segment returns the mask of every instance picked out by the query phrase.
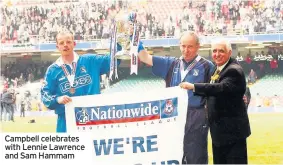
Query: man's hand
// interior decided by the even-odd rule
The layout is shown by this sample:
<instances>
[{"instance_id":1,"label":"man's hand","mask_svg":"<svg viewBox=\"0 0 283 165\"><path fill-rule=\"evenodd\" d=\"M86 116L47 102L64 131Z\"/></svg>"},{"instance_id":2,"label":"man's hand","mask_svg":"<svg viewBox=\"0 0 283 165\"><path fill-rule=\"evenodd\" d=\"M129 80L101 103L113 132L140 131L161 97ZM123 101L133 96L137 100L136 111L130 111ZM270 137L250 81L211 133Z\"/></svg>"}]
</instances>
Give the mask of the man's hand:
<instances>
[{"instance_id":1,"label":"man's hand","mask_svg":"<svg viewBox=\"0 0 283 165\"><path fill-rule=\"evenodd\" d=\"M179 84L180 87L184 89L190 90L194 90L194 84L187 82L183 82Z\"/></svg>"},{"instance_id":2,"label":"man's hand","mask_svg":"<svg viewBox=\"0 0 283 165\"><path fill-rule=\"evenodd\" d=\"M245 104L246 104L247 106L248 102L246 95L244 95L243 98Z\"/></svg>"},{"instance_id":3,"label":"man's hand","mask_svg":"<svg viewBox=\"0 0 283 165\"><path fill-rule=\"evenodd\" d=\"M69 96L65 95L63 96L61 96L57 98L57 102L60 104L66 104L72 101L72 100Z\"/></svg>"}]
</instances>

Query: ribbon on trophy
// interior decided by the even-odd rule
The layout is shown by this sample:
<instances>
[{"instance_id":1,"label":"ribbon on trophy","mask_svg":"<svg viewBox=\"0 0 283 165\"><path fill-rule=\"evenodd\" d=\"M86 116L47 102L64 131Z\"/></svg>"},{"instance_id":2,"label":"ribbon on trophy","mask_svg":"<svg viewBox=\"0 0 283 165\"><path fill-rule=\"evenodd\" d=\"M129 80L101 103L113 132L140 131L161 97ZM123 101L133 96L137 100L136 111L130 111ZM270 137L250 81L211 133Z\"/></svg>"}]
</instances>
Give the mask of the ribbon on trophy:
<instances>
[{"instance_id":1,"label":"ribbon on trophy","mask_svg":"<svg viewBox=\"0 0 283 165\"><path fill-rule=\"evenodd\" d=\"M116 40L116 36L117 28L115 20L113 18L112 23L111 28L112 26L112 28L110 36L110 68L109 79L112 80L112 75L113 77L114 70L117 70L117 59L115 59L115 55L117 51L116 48L117 41ZM115 71L115 75L117 72L118 71Z\"/></svg>"},{"instance_id":2,"label":"ribbon on trophy","mask_svg":"<svg viewBox=\"0 0 283 165\"><path fill-rule=\"evenodd\" d=\"M138 48L140 40L140 33L139 28L137 22L137 17L136 13L132 13L130 16L130 20L134 23L134 29L131 43L130 48L131 64L131 71L130 75L131 74L135 73L137 76L138 72Z\"/></svg>"}]
</instances>

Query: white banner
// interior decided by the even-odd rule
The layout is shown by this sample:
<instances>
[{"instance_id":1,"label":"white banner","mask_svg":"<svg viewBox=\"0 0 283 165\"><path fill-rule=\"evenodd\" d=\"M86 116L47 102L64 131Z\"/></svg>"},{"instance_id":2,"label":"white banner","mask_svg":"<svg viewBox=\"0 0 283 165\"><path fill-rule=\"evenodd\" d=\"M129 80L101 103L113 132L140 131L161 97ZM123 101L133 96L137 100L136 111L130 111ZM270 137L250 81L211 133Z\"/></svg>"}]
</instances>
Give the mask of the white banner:
<instances>
[{"instance_id":1,"label":"white banner","mask_svg":"<svg viewBox=\"0 0 283 165\"><path fill-rule=\"evenodd\" d=\"M118 93L79 97L73 98L73 102L67 106L66 110L67 122L67 128L68 132L92 132L93 150L92 162L99 165L108 164L115 164L118 162L131 165L138 164L159 164L165 161L165 164L180 164L183 152L183 140L187 109L187 91L183 90L178 87L155 90L149 92L139 93Z\"/></svg>"},{"instance_id":2,"label":"white banner","mask_svg":"<svg viewBox=\"0 0 283 165\"><path fill-rule=\"evenodd\" d=\"M172 165L181 164L183 152L183 140L187 109L187 91L174 86L173 88L167 88L141 93L118 93L89 96L73 97L73 103L66 105L66 117L68 134L3 134L1 141L1 159L10 164L22 163L35 164L68 163L85 163L99 165L117 164L134 165L140 164L141 165Z\"/></svg>"}]
</instances>

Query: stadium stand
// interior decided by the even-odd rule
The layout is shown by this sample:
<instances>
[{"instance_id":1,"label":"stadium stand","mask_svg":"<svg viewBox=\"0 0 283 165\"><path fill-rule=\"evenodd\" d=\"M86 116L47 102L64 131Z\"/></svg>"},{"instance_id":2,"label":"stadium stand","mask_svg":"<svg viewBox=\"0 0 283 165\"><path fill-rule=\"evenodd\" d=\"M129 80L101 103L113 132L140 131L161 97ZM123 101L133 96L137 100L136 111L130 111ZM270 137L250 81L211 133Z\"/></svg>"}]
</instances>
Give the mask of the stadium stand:
<instances>
[{"instance_id":1,"label":"stadium stand","mask_svg":"<svg viewBox=\"0 0 283 165\"><path fill-rule=\"evenodd\" d=\"M283 87L282 85L283 79L283 75L275 74L277 75L267 75L262 78L255 83L255 84L251 86L251 90L255 92L257 92L252 94L256 95L256 93L259 93L261 95L267 96L271 97L275 95L280 96L282 96L281 91L283 91ZM273 85L268 85L271 84Z\"/></svg>"},{"instance_id":2,"label":"stadium stand","mask_svg":"<svg viewBox=\"0 0 283 165\"><path fill-rule=\"evenodd\" d=\"M57 32L65 28L70 29L75 35L76 42L98 40L102 38L109 39L109 23L112 16L122 10L133 11L138 12L138 19L140 26L142 37L146 39L169 38L177 38L182 31L189 30L196 31L203 36L231 36L247 34L258 34L281 33L283 29L283 0L265 0L261 1L255 0L238 0L234 1L222 0L181 0L163 1L162 7L159 1L150 0L128 1L94 1L62 0L43 0L35 1L23 0L11 1L7 0L1 7L0 20L0 25L1 41L2 45L26 45L38 43L54 43ZM280 92L281 88L282 77L281 73L283 64L283 49L271 49L264 53L252 52L247 55L240 55L239 61L245 70L247 77L251 69L254 69L257 75L257 81L251 87L252 96L256 96L258 92L262 96L273 97L274 95L283 96ZM43 78L45 72L51 61L24 63L20 61L6 63L1 66L1 88L16 87L20 87L28 82L32 83L36 80ZM104 82L101 83L102 87L107 87L101 92L106 93L125 91L134 91L149 90L153 88L165 87L163 80L157 78L150 73L148 68L144 67L139 69L138 77L133 75L129 76L129 68L119 68L119 79L110 82L110 87L106 86ZM273 59L277 60L274 68L271 67L271 59ZM263 60L256 58L258 55L265 58ZM267 88L266 84L273 84ZM269 54L273 58L267 58Z\"/></svg>"},{"instance_id":3,"label":"stadium stand","mask_svg":"<svg viewBox=\"0 0 283 165\"><path fill-rule=\"evenodd\" d=\"M129 10L138 11L140 26L142 33L142 37L149 38L176 36L181 32L185 30L193 30L205 35L220 35L264 33L271 33L283 30L282 26L283 10L282 0L276 0L273 4L273 0L257 1L248 0L226 1L228 0L220 1L209 0L187 1L183 0L173 1L165 1L161 7L159 1L149 0L141 0L138 5L133 5L135 1L119 1L116 3L111 1L101 2L90 2L86 1L82 2L74 1L47 1L32 1L29 2L35 2L28 5L24 1L13 4L12 2L5 4L1 9L1 43L23 43L54 42L56 32L65 28L70 29L75 35L75 40L90 40L95 39L108 38L109 34L109 23L112 15L122 10Z\"/></svg>"}]
</instances>

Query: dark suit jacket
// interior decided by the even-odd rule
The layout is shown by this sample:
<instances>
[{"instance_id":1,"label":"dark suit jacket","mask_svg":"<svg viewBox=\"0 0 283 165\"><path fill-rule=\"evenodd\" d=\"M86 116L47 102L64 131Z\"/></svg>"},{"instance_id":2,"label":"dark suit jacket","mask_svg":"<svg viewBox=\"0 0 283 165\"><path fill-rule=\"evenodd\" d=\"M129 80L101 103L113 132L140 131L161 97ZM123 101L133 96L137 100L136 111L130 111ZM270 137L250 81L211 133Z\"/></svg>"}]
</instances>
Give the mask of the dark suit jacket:
<instances>
[{"instance_id":1,"label":"dark suit jacket","mask_svg":"<svg viewBox=\"0 0 283 165\"><path fill-rule=\"evenodd\" d=\"M244 73L242 68L239 64L235 59L230 58L227 64L220 73L219 79L212 84L206 83L195 83L195 94L199 95L203 95L207 96L208 117L209 121L211 135L213 144L218 146L227 144L235 142L237 140L246 138L251 134L248 116L245 104L243 98L246 88L246 82Z\"/></svg>"},{"instance_id":2,"label":"dark suit jacket","mask_svg":"<svg viewBox=\"0 0 283 165\"><path fill-rule=\"evenodd\" d=\"M251 95L249 87L246 87L246 90L244 95L247 97L247 102L246 106L247 108L249 104L251 99Z\"/></svg>"}]
</instances>

